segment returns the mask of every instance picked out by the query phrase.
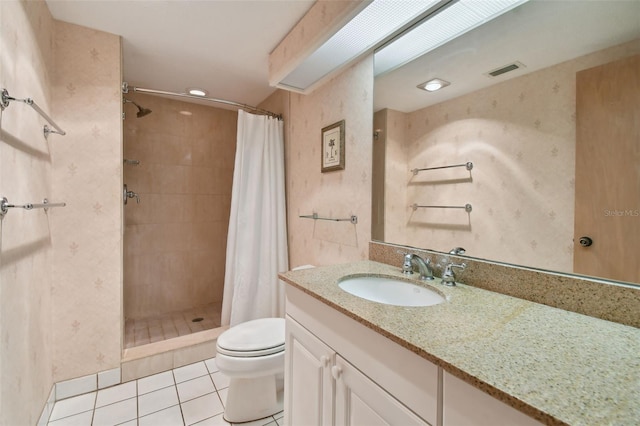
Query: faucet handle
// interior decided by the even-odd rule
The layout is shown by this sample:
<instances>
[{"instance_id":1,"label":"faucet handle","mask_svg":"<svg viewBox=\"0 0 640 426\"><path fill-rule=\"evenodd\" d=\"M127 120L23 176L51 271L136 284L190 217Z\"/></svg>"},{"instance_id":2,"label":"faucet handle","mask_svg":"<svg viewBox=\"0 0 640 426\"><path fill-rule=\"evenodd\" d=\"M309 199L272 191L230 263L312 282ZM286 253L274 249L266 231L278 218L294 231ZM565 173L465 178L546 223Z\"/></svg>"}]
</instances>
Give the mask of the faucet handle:
<instances>
[{"instance_id":1,"label":"faucet handle","mask_svg":"<svg viewBox=\"0 0 640 426\"><path fill-rule=\"evenodd\" d=\"M413 266L411 260L413 258L413 254L409 253L405 253L400 251L398 251L399 254L403 254L404 256L404 261L402 267L402 271L405 275L409 275L413 274Z\"/></svg>"},{"instance_id":2,"label":"faucet handle","mask_svg":"<svg viewBox=\"0 0 640 426\"><path fill-rule=\"evenodd\" d=\"M457 264L451 263L447 265L446 264L446 269L447 269L452 272L451 269L452 268L459 268L462 270L463 270L467 267L466 263Z\"/></svg>"},{"instance_id":3,"label":"faucet handle","mask_svg":"<svg viewBox=\"0 0 640 426\"><path fill-rule=\"evenodd\" d=\"M445 269L442 276L442 283L448 286L456 286L455 278L455 274L452 268L458 268L464 270L468 266L464 263L459 264L451 263L446 265Z\"/></svg>"}]
</instances>

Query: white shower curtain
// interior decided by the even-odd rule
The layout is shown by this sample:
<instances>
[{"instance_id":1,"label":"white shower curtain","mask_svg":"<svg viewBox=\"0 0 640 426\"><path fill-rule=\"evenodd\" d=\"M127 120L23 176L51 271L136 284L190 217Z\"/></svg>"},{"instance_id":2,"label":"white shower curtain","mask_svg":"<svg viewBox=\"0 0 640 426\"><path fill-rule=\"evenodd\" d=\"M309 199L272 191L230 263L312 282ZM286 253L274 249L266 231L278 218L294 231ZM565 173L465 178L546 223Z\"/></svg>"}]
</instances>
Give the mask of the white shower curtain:
<instances>
[{"instance_id":1,"label":"white shower curtain","mask_svg":"<svg viewBox=\"0 0 640 426\"><path fill-rule=\"evenodd\" d=\"M239 110L238 119L237 142L226 258L226 265L221 324L231 326L254 319L269 317L284 317L284 289L276 274L288 270L288 260L285 201L283 122L275 118L252 114Z\"/></svg>"}]
</instances>

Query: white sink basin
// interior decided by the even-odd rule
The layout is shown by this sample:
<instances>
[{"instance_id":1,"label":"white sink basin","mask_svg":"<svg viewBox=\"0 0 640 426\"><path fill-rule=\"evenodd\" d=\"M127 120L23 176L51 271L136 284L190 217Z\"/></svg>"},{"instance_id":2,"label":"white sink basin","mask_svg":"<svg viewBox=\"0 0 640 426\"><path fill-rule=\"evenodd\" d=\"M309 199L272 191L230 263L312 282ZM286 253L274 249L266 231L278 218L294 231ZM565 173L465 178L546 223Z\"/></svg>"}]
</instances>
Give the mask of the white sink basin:
<instances>
[{"instance_id":1,"label":"white sink basin","mask_svg":"<svg viewBox=\"0 0 640 426\"><path fill-rule=\"evenodd\" d=\"M346 278L339 282L339 287L345 291L351 294L361 298L380 303L399 306L430 306L439 304L445 301L444 297L435 291L407 282L391 278L377 277L366 277L360 277Z\"/></svg>"}]
</instances>

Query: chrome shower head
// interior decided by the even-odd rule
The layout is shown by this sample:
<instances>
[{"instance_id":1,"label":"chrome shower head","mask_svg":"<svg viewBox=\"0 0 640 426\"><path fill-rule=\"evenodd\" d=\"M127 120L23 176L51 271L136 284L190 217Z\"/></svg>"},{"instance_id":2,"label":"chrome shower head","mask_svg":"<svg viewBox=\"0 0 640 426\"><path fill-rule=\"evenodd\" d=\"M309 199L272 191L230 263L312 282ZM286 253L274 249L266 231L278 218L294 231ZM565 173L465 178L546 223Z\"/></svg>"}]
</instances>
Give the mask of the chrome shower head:
<instances>
[{"instance_id":1,"label":"chrome shower head","mask_svg":"<svg viewBox=\"0 0 640 426\"><path fill-rule=\"evenodd\" d=\"M137 113L137 118L143 117L151 113L153 111L151 110L146 108L142 108L139 106L138 105L139 110Z\"/></svg>"},{"instance_id":2,"label":"chrome shower head","mask_svg":"<svg viewBox=\"0 0 640 426\"><path fill-rule=\"evenodd\" d=\"M138 111L136 115L138 119L139 118L144 117L152 112L152 110L143 107L131 100L124 98L123 97L123 102L126 103L131 103L135 105L138 109Z\"/></svg>"}]
</instances>

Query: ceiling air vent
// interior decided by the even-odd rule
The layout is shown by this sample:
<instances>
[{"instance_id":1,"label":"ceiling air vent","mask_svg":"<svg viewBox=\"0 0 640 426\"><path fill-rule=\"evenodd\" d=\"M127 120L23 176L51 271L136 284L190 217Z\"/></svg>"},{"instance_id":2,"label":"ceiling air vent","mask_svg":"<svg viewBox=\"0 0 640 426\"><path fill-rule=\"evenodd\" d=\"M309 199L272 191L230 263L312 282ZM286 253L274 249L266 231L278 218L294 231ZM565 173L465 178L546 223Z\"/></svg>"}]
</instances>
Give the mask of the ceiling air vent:
<instances>
[{"instance_id":1,"label":"ceiling air vent","mask_svg":"<svg viewBox=\"0 0 640 426\"><path fill-rule=\"evenodd\" d=\"M525 67L526 66L522 63L518 61L517 61L510 64L500 67L499 68L494 70L487 73L488 76L492 77L496 77L509 72Z\"/></svg>"}]
</instances>

